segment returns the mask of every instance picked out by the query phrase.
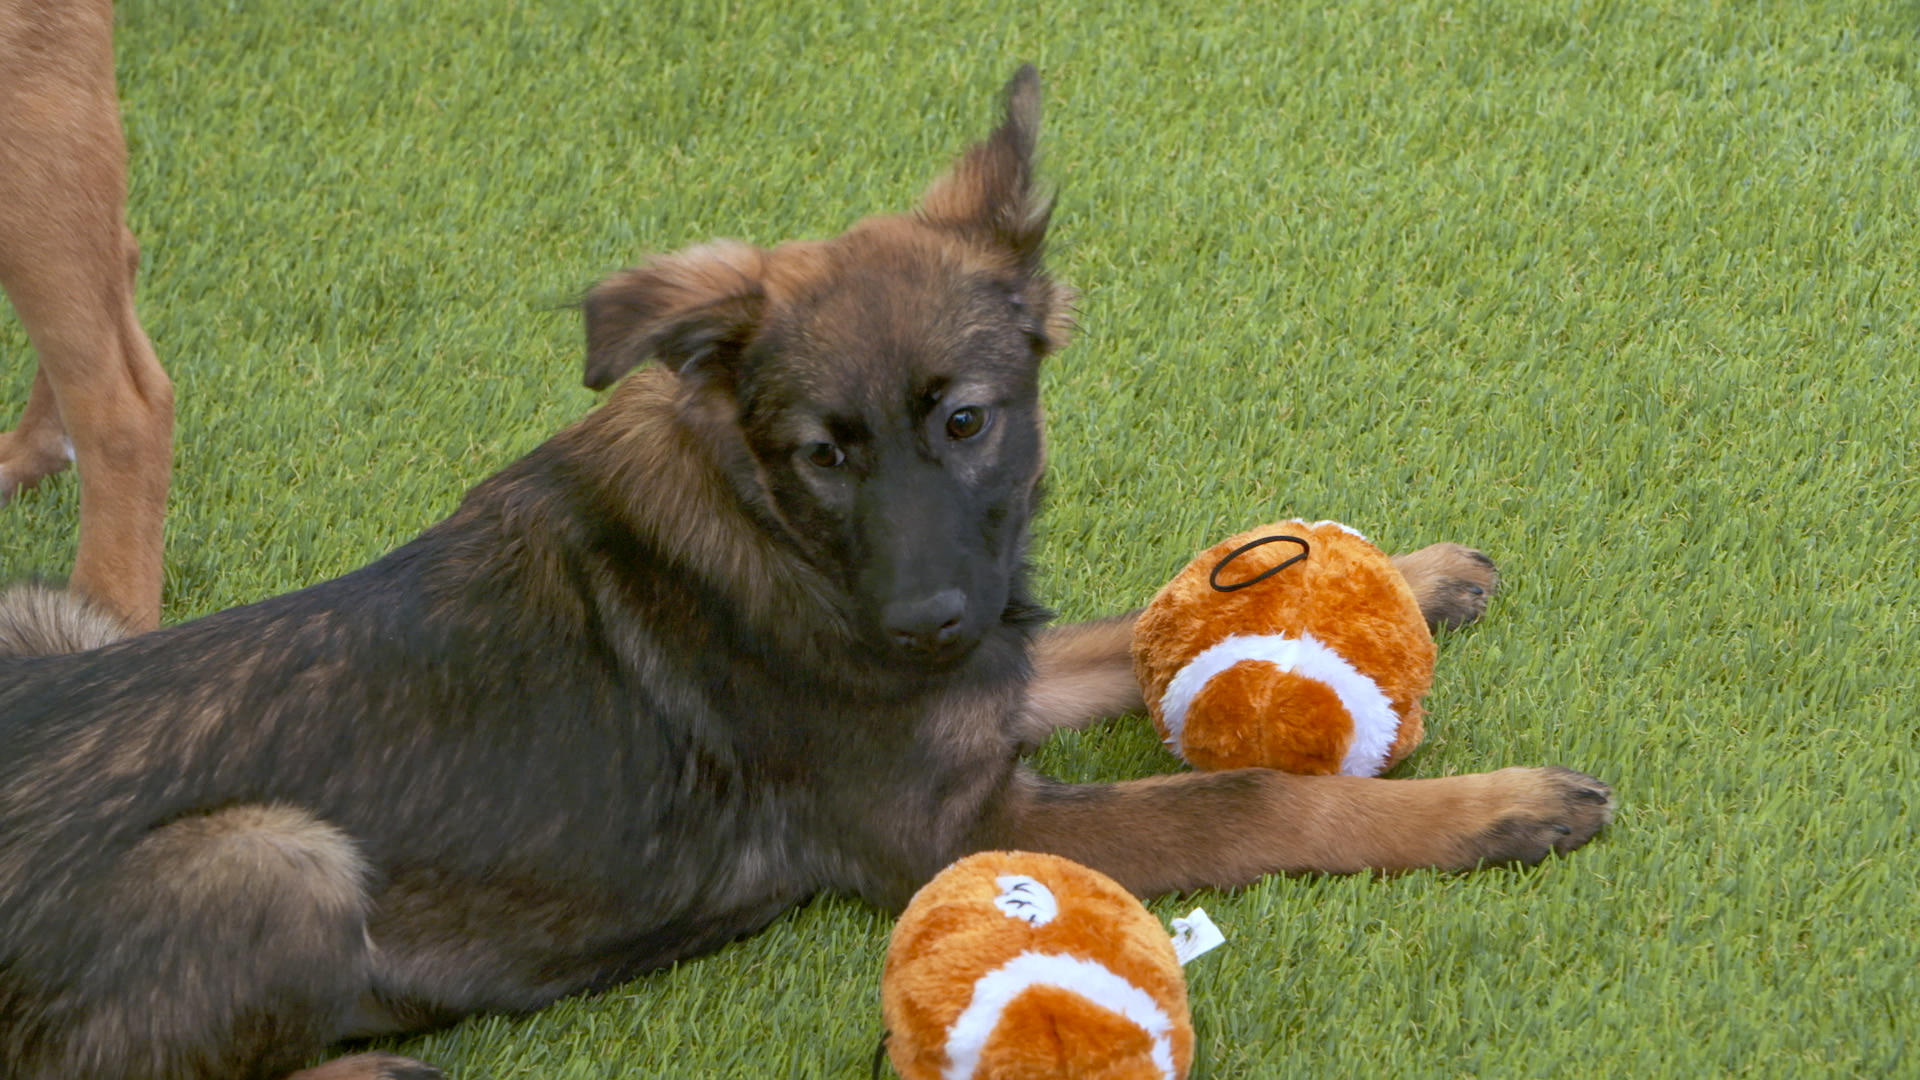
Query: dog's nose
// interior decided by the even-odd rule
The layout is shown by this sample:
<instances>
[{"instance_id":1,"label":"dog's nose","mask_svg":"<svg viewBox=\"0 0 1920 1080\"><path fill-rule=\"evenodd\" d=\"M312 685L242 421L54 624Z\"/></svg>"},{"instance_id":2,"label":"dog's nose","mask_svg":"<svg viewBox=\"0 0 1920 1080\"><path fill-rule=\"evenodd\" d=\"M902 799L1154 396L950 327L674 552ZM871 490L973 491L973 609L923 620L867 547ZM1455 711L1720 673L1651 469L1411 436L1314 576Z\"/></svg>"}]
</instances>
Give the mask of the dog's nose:
<instances>
[{"instance_id":1,"label":"dog's nose","mask_svg":"<svg viewBox=\"0 0 1920 1080\"><path fill-rule=\"evenodd\" d=\"M889 602L885 607L883 614L885 628L891 640L903 648L931 652L950 644L959 636L966 605L965 595L959 589L948 589L918 600Z\"/></svg>"}]
</instances>

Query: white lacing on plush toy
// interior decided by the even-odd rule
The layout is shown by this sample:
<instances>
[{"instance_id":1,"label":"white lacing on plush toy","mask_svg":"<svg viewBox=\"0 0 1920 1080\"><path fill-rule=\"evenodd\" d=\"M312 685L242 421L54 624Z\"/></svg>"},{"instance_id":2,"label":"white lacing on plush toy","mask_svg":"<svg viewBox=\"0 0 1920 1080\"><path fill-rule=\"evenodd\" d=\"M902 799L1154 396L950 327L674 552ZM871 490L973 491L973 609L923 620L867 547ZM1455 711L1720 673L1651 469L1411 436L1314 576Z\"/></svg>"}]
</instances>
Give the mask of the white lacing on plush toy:
<instances>
[{"instance_id":1,"label":"white lacing on plush toy","mask_svg":"<svg viewBox=\"0 0 1920 1080\"><path fill-rule=\"evenodd\" d=\"M1120 1015L1139 1027L1151 1040L1150 1058L1166 1080L1175 1076L1171 1039L1172 1019L1149 994L1098 962L1069 955L1028 951L976 979L968 1005L950 1027L945 1048L948 1063L942 1074L945 1080L973 1080L982 1052L1008 1006L1021 994L1036 986L1053 987L1078 995L1094 1005Z\"/></svg>"}]
</instances>

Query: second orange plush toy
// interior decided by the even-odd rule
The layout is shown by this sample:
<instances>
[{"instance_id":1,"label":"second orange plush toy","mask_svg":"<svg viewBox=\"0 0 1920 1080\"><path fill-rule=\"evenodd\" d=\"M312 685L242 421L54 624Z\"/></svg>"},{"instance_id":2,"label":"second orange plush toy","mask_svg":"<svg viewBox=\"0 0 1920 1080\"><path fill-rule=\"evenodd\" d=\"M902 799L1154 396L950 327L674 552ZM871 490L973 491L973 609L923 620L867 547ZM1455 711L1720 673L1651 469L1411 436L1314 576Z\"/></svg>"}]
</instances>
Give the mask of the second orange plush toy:
<instances>
[{"instance_id":1,"label":"second orange plush toy","mask_svg":"<svg viewBox=\"0 0 1920 1080\"><path fill-rule=\"evenodd\" d=\"M893 931L883 979L882 1000L891 1062L904 1080L1179 1080L1187 1075L1194 1049L1183 971L1167 933L1139 901L1110 878L1078 863L1052 855L1020 852L983 852L956 861L917 893Z\"/></svg>"},{"instance_id":2,"label":"second orange plush toy","mask_svg":"<svg viewBox=\"0 0 1920 1080\"><path fill-rule=\"evenodd\" d=\"M1358 532L1336 522L1290 520L1239 534L1204 552L1157 594L1136 624L1133 661L1151 716L1170 748L1198 769L1262 766L1295 773L1373 776L1385 771L1417 747L1423 734L1423 699L1431 684L1436 647L1410 588L1388 557Z\"/></svg>"}]
</instances>

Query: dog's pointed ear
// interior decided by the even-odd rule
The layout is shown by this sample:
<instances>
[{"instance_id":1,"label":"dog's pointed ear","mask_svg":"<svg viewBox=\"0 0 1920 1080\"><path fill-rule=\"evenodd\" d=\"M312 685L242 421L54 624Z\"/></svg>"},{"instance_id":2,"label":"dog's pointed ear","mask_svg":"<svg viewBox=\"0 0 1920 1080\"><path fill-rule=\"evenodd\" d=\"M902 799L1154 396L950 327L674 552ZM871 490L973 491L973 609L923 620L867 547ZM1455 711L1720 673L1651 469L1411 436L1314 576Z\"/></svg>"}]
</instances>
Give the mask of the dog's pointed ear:
<instances>
[{"instance_id":1,"label":"dog's pointed ear","mask_svg":"<svg viewBox=\"0 0 1920 1080\"><path fill-rule=\"evenodd\" d=\"M986 140L971 147L946 176L935 182L924 197L919 217L932 224L958 230L1012 253L1024 271L1038 272L1052 201L1035 189L1035 158L1041 110L1040 79L1033 65L1022 66L1005 87L1006 114L1002 123Z\"/></svg>"},{"instance_id":2,"label":"dog's pointed ear","mask_svg":"<svg viewBox=\"0 0 1920 1080\"><path fill-rule=\"evenodd\" d=\"M584 380L588 389L603 389L652 356L682 374L726 364L742 352L755 335L764 313L763 251L736 242L716 242L662 257L614 274L589 291L583 300L587 345Z\"/></svg>"}]
</instances>

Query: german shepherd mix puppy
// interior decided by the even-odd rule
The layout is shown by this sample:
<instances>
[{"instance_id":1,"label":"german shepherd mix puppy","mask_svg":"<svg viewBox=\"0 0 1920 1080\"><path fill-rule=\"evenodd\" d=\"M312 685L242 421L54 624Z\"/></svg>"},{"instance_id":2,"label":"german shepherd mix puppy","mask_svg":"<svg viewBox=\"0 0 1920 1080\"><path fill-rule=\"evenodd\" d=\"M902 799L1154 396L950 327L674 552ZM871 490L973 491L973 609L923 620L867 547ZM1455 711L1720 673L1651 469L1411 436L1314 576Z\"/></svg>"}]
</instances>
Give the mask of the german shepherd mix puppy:
<instances>
[{"instance_id":1,"label":"german shepherd mix puppy","mask_svg":"<svg viewBox=\"0 0 1920 1080\"><path fill-rule=\"evenodd\" d=\"M917 213L863 220L839 238L760 249L730 242L698 247L614 275L586 296L586 383L604 388L646 362L605 404L472 491L453 515L373 565L312 588L89 650L0 660L0 1074L17 1080L282 1077L341 1039L428 1028L480 1010L524 1011L720 947L821 890L847 890L891 909L958 855L995 847L1054 852L1101 869L1140 894L1243 884L1270 873L1529 863L1582 844L1608 820L1609 788L1563 768L1401 781L1236 771L1074 787L1039 776L1019 760L1053 728L1139 707L1128 656L1131 617L1049 629L1023 563L1043 470L1039 365L1067 336L1069 294L1041 269L1049 206L1033 187L1039 82L1029 67L1008 84L1006 121L930 190ZM1477 617L1495 577L1478 553L1444 544L1401 561L1435 624ZM428 1065L362 1054L294 1074L304 1080L435 1075ZM15 651L57 653L62 629L15 611Z\"/></svg>"}]
</instances>

